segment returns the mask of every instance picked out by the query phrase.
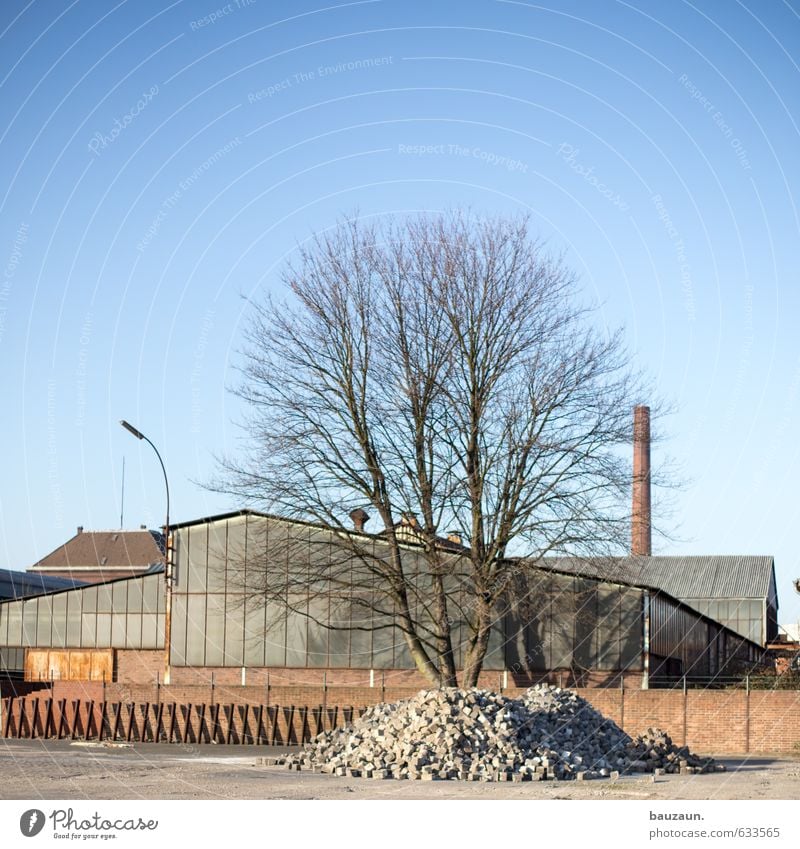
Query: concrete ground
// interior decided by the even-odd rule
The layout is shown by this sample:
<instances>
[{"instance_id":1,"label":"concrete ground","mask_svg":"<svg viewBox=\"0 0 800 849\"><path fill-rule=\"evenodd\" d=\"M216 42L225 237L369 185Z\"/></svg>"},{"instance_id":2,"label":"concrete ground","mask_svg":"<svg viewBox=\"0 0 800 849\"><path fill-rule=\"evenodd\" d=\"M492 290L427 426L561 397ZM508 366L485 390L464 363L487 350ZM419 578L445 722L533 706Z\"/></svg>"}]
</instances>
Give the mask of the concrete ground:
<instances>
[{"instance_id":1,"label":"concrete ground","mask_svg":"<svg viewBox=\"0 0 800 849\"><path fill-rule=\"evenodd\" d=\"M512 784L378 780L344 778L256 765L256 758L291 751L283 747L134 744L128 746L29 740L0 740L0 799L496 799L709 799L800 800L800 758L757 756L716 756L727 768L727 772L693 776L662 776L655 783L650 776L621 777L616 783L608 780Z\"/></svg>"}]
</instances>

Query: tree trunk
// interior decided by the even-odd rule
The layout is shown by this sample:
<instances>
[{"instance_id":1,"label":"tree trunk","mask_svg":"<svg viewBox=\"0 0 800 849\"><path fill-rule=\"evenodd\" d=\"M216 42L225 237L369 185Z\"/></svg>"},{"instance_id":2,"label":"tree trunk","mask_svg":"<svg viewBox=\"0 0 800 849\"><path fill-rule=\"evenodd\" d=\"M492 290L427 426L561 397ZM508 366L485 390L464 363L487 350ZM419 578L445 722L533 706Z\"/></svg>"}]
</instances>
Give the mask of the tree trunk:
<instances>
[{"instance_id":1,"label":"tree trunk","mask_svg":"<svg viewBox=\"0 0 800 849\"><path fill-rule=\"evenodd\" d=\"M492 624L491 617L488 611L483 610L479 614L479 619L475 635L471 641L464 660L464 669L462 675L462 687L467 688L478 687L478 680L488 648Z\"/></svg>"}]
</instances>

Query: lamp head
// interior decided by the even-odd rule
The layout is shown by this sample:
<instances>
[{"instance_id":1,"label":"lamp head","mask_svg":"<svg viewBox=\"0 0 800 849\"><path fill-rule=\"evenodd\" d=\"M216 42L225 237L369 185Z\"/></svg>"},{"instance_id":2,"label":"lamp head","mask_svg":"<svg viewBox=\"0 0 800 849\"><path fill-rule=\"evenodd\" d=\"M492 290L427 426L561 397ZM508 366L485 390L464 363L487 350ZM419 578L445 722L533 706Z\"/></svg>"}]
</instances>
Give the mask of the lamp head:
<instances>
[{"instance_id":1,"label":"lamp head","mask_svg":"<svg viewBox=\"0 0 800 849\"><path fill-rule=\"evenodd\" d=\"M144 435L138 430L125 420L120 420L120 424L127 430L140 440L144 439Z\"/></svg>"}]
</instances>

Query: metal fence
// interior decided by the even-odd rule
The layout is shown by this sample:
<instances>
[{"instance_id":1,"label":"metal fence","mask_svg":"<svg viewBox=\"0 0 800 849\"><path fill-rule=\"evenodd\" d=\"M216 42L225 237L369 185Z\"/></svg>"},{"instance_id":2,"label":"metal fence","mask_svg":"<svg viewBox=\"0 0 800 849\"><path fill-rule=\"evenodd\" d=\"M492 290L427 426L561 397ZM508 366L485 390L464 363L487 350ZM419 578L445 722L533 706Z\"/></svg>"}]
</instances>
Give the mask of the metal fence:
<instances>
[{"instance_id":1,"label":"metal fence","mask_svg":"<svg viewBox=\"0 0 800 849\"><path fill-rule=\"evenodd\" d=\"M649 680L649 689L691 690L711 690L732 689L749 691L754 690L800 690L800 674L769 675L763 674L742 674L733 676L651 676Z\"/></svg>"}]
</instances>

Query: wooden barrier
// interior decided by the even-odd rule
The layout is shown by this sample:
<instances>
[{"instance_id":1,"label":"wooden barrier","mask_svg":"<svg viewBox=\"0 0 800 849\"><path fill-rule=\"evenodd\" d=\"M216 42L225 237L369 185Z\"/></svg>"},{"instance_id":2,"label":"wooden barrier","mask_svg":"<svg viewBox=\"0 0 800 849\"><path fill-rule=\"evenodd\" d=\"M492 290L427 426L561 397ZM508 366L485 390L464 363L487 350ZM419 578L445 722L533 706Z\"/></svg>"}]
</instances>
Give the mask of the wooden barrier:
<instances>
[{"instance_id":1,"label":"wooden barrier","mask_svg":"<svg viewBox=\"0 0 800 849\"><path fill-rule=\"evenodd\" d=\"M183 704L156 702L97 702L93 700L76 700L20 697L2 699L0 735L6 738L29 739L61 739L124 742L153 742L186 744L267 745L302 745L318 734L344 725L364 713L364 708L315 706L286 706L242 704Z\"/></svg>"}]
</instances>

